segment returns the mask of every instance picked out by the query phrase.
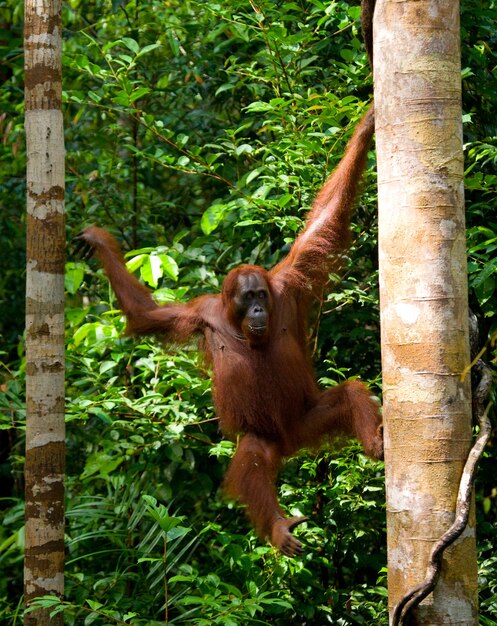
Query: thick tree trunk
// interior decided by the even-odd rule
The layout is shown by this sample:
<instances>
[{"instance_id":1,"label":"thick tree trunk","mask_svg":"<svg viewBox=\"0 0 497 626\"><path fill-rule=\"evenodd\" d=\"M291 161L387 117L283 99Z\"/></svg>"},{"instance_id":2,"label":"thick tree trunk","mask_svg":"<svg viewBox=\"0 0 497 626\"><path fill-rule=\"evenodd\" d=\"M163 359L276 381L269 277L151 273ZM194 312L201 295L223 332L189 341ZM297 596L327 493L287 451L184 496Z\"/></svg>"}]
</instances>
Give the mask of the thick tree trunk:
<instances>
[{"instance_id":1,"label":"thick tree trunk","mask_svg":"<svg viewBox=\"0 0 497 626\"><path fill-rule=\"evenodd\" d=\"M25 126L27 146L27 272L26 295L26 367L27 371L26 446L25 480L26 489L25 564L25 600L27 604L36 596L52 594L63 596L64 536L64 470L65 450L64 411L64 310L63 306L64 248L64 144L61 105L61 0L25 0ZM50 621L48 611L38 610L25 615L25 625L63 624L62 614Z\"/></svg>"},{"instance_id":2,"label":"thick tree trunk","mask_svg":"<svg viewBox=\"0 0 497 626\"><path fill-rule=\"evenodd\" d=\"M389 601L391 610L406 592L424 580L430 549L453 521L459 480L471 443L471 423L470 380L462 375L469 361L461 106L459 3L443 0L377 0L374 31L375 100L379 198L379 242L387 500ZM457 624L467 626L478 624L474 514L467 529L444 556L442 573L435 591L414 612L413 625Z\"/></svg>"}]
</instances>

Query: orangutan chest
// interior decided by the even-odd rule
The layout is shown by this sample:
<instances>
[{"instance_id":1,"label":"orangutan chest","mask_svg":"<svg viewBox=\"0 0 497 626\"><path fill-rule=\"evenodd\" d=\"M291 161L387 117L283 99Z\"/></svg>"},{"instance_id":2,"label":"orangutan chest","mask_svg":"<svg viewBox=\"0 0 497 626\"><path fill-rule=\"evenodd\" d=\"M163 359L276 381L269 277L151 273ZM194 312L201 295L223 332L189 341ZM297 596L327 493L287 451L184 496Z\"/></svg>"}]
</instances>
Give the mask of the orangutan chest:
<instances>
[{"instance_id":1,"label":"orangutan chest","mask_svg":"<svg viewBox=\"0 0 497 626\"><path fill-rule=\"evenodd\" d=\"M264 420L278 420L291 417L290 413L301 414L304 408L308 394L306 372L308 368L296 342L290 337L283 337L281 341L276 341L262 349L253 349L246 344L230 346L228 342L224 343L220 339L213 347L213 378L215 403L221 418L235 419L240 423Z\"/></svg>"}]
</instances>

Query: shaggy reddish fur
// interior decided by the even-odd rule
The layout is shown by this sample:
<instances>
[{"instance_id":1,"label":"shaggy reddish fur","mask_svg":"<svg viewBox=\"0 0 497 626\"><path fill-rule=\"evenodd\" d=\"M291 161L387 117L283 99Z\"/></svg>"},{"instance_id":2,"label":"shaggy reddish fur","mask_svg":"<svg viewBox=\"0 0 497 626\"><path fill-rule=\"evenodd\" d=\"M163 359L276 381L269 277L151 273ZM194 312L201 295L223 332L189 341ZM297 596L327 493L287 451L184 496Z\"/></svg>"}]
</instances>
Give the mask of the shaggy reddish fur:
<instances>
[{"instance_id":1,"label":"shaggy reddish fur","mask_svg":"<svg viewBox=\"0 0 497 626\"><path fill-rule=\"evenodd\" d=\"M288 256L268 272L259 266L244 265L231 271L226 277L221 294L203 296L184 304L157 305L146 288L127 272L118 244L110 234L96 226L88 228L81 237L97 252L128 321L128 332L138 334L157 334L177 342L185 341L192 335L203 336L202 346L213 368L214 399L223 432L230 435L242 435L227 474L225 484L227 492L245 504L253 524L261 537L267 537L285 554L292 555L301 552L301 545L290 531L304 518L286 518L278 503L274 485L283 458L293 454L302 447L317 447L323 440L339 433L355 436L362 442L365 452L374 457L381 457L383 449L379 411L364 385L357 381L349 381L325 391L317 388L307 346L307 322L310 304L321 295L339 255L348 244L350 214L374 129L374 114L372 106L356 130L338 167L319 193L307 218L305 229L297 238ZM247 340L236 321L232 303L240 274L257 272L268 287L272 304L269 320L269 340L256 345Z\"/></svg>"}]
</instances>

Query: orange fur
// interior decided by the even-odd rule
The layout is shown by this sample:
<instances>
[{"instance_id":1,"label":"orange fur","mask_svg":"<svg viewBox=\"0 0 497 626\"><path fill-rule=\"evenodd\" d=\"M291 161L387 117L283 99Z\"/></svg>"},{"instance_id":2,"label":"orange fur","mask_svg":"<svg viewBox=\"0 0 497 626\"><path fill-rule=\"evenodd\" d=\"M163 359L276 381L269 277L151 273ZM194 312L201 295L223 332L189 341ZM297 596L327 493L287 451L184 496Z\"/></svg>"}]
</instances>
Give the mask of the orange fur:
<instances>
[{"instance_id":1,"label":"orange fur","mask_svg":"<svg viewBox=\"0 0 497 626\"><path fill-rule=\"evenodd\" d=\"M356 380L322 392L316 384L307 344L307 317L313 297L321 292L349 239L349 218L374 128L374 114L372 106L356 130L338 167L318 195L308 216L305 228L296 240L288 256L269 272L257 266L245 265L231 271L226 277L221 294L203 296L185 304L157 305L146 288L127 272L118 245L112 236L102 229L90 226L81 237L97 252L128 321L128 331L137 334L159 334L172 341L183 341L196 334L204 338L202 346L212 364L214 399L223 432L230 435L241 434L242 438L228 471L225 484L227 492L245 504L252 523L261 537L268 537L286 554L299 554L301 545L290 532L303 518L286 519L278 503L274 484L282 459L303 447L317 447L323 440L339 433L359 437L367 454L377 457L382 456L382 434L378 409L364 385ZM257 273L268 285L272 303L269 318L268 338L257 344L252 343L244 336L234 313L233 300L241 273Z\"/></svg>"}]
</instances>

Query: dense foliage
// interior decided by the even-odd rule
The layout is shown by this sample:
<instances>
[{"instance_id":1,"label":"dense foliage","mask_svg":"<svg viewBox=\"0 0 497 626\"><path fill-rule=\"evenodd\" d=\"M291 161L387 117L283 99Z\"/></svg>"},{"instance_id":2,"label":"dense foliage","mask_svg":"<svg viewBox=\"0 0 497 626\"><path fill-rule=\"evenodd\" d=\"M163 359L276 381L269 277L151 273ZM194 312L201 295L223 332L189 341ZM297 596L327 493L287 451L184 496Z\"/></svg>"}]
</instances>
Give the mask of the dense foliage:
<instances>
[{"instance_id":1,"label":"dense foliage","mask_svg":"<svg viewBox=\"0 0 497 626\"><path fill-rule=\"evenodd\" d=\"M129 251L129 264L164 302L218 289L225 271L242 261L269 266L285 254L317 189L341 156L348 137L372 95L371 77L358 31L359 6L351 2L246 0L173 2L104 0L64 2L64 69L67 166L67 242L89 222L111 228ZM223 499L219 485L233 446L220 438L211 400L209 377L193 345L178 349L123 337L123 320L97 262L79 259L69 242L67 272L67 598L63 605L67 624L286 624L297 616L301 624L386 624L384 499L382 465L364 458L356 444L347 444L319 454L306 453L288 462L280 481L280 498L289 511L310 516L312 521L297 531L307 548L304 557L293 560L281 557L254 536L241 510ZM3 348L0 401L0 622L10 624L22 623L23 426L23 304L24 170L21 9L15 0L0 2L0 164L1 244L7 252L0 257L0 330ZM497 295L496 106L497 3L463 0L462 23L470 298L481 327L487 361L495 357ZM360 374L380 396L380 376L374 167L372 158L353 225L354 241L333 292L315 318L313 341L316 370L324 386ZM490 469L496 443L487 449L477 489L481 586L481 624L497 622L496 478Z\"/></svg>"}]
</instances>

